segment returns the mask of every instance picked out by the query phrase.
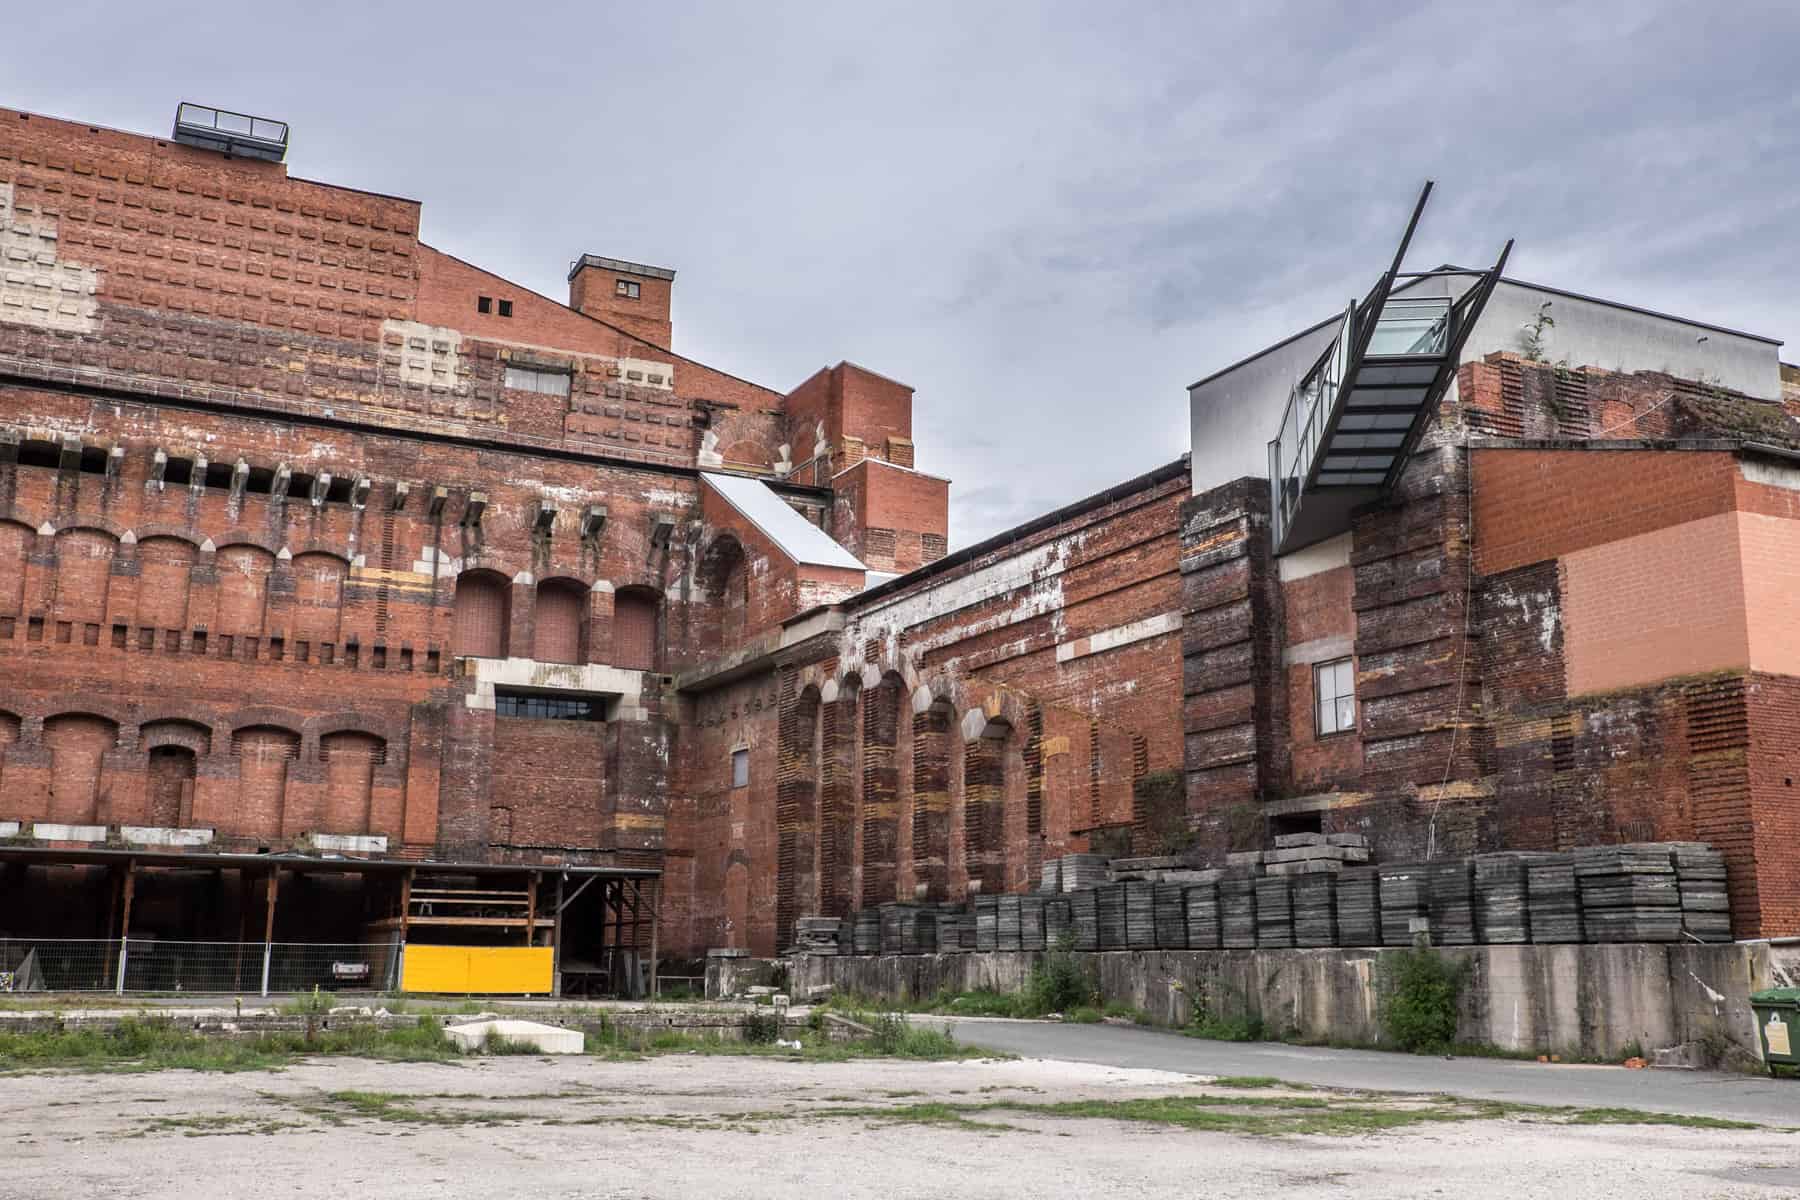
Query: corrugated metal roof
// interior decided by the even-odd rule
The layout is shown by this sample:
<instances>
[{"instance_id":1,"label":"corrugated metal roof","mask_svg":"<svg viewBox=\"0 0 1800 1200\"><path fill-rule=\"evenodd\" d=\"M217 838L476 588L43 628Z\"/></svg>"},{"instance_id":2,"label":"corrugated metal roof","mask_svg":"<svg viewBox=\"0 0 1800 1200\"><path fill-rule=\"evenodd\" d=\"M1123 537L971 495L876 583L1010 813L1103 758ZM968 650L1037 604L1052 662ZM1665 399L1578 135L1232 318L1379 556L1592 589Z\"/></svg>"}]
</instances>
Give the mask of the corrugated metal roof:
<instances>
[{"instance_id":1,"label":"corrugated metal roof","mask_svg":"<svg viewBox=\"0 0 1800 1200\"><path fill-rule=\"evenodd\" d=\"M797 563L860 571L866 571L865 565L823 531L805 519L762 481L751 478L702 472L702 479L784 553Z\"/></svg>"}]
</instances>

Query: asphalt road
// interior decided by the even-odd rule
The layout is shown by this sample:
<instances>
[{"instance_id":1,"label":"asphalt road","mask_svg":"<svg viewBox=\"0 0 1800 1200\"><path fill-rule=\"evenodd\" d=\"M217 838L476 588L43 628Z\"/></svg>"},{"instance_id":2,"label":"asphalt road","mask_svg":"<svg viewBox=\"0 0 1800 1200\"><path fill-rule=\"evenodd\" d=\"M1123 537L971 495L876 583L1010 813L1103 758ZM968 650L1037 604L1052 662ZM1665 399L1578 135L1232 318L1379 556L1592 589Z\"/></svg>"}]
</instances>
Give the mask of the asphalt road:
<instances>
[{"instance_id":1,"label":"asphalt road","mask_svg":"<svg viewBox=\"0 0 1800 1200\"><path fill-rule=\"evenodd\" d=\"M970 1018L917 1018L949 1025L960 1041L1029 1057L1177 1071L1214 1076L1264 1076L1331 1087L1446 1094L1535 1104L1617 1107L1745 1120L1788 1127L1800 1126L1800 1079L1671 1070L1627 1070L1621 1067L1527 1062L1503 1059L1426 1057L1382 1052L1288 1046L1280 1043L1229 1043L1190 1038L1165 1031L1136 1027Z\"/></svg>"}]
</instances>

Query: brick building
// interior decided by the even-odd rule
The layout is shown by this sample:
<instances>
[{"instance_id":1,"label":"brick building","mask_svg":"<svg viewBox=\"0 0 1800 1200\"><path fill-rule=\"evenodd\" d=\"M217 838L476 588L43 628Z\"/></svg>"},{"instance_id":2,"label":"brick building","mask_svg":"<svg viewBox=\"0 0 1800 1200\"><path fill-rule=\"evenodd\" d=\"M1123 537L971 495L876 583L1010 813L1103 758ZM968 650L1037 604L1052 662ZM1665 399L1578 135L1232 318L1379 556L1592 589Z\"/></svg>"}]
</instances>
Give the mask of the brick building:
<instances>
[{"instance_id":1,"label":"brick building","mask_svg":"<svg viewBox=\"0 0 1800 1200\"><path fill-rule=\"evenodd\" d=\"M419 240L419 203L289 176L276 128L185 106L171 138L148 137L0 109L0 837L0 936L354 942L385 937L555 946L563 975L616 981L626 959L784 944L796 914L894 898L1023 886L1043 857L1098 836L1129 839L1135 782L1179 769L1177 509L1188 488L1183 461L947 557L947 482L914 467L911 388L847 362L784 391L754 384L673 350L673 270L583 253L570 266L568 304L535 294Z\"/></svg>"},{"instance_id":2,"label":"brick building","mask_svg":"<svg viewBox=\"0 0 1800 1200\"><path fill-rule=\"evenodd\" d=\"M1800 726L1800 396L1773 340L1454 267L1408 275L1395 266L1360 305L1193 385L1194 493L1182 513L1187 818L1203 855L1264 848L1275 833L1365 833L1379 862L1401 862L1503 849L1546 850L1657 839L1710 841L1727 854L1733 927L1738 937L1800 934L1800 873L1791 850L1800 827L1795 729Z\"/></svg>"}]
</instances>

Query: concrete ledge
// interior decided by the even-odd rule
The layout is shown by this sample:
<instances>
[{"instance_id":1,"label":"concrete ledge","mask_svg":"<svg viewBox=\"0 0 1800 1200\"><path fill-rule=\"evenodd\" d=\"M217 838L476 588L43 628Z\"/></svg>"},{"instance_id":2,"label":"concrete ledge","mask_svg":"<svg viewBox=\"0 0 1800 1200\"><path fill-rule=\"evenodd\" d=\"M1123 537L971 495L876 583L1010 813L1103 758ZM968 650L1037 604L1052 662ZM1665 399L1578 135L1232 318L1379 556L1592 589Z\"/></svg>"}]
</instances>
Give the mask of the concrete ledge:
<instances>
[{"instance_id":1,"label":"concrete ledge","mask_svg":"<svg viewBox=\"0 0 1800 1200\"><path fill-rule=\"evenodd\" d=\"M106 840L106 825L74 825L57 823L35 822L32 827L32 836L38 840L62 842L91 842L100 843Z\"/></svg>"},{"instance_id":2,"label":"concrete ledge","mask_svg":"<svg viewBox=\"0 0 1800 1200\"><path fill-rule=\"evenodd\" d=\"M389 839L384 835L360 835L318 834L310 834L308 840L315 849L341 853L368 854L386 854Z\"/></svg>"},{"instance_id":3,"label":"concrete ledge","mask_svg":"<svg viewBox=\"0 0 1800 1200\"><path fill-rule=\"evenodd\" d=\"M1633 1043L1646 1052L1720 1036L1745 1049L1758 1046L1748 994L1780 981L1769 943L1703 945L1627 944L1513 945L1441 948L1444 957L1467 964L1470 973L1459 1016L1457 1040L1511 1051L1615 1059ZM1274 1028L1310 1040L1372 1045L1381 1040L1381 958L1400 952L1393 948L1124 951L1075 954L1098 985L1102 1002L1125 1002L1170 1027L1187 1025L1198 1007L1223 1015L1252 1013ZM1038 952L959 952L924 956L790 956L790 989L801 996L821 987L878 998L913 999L980 989L1014 993L1027 985Z\"/></svg>"},{"instance_id":4,"label":"concrete ledge","mask_svg":"<svg viewBox=\"0 0 1800 1200\"><path fill-rule=\"evenodd\" d=\"M479 1050L490 1036L500 1037L514 1043L528 1044L543 1054L579 1054L585 1051L585 1035L580 1031L523 1020L495 1019L448 1027L444 1030L446 1037L465 1051Z\"/></svg>"},{"instance_id":5,"label":"concrete ledge","mask_svg":"<svg viewBox=\"0 0 1800 1200\"><path fill-rule=\"evenodd\" d=\"M136 845L179 847L186 846L200 846L210 844L214 837L214 830L197 828L121 826L121 836L125 842Z\"/></svg>"}]
</instances>

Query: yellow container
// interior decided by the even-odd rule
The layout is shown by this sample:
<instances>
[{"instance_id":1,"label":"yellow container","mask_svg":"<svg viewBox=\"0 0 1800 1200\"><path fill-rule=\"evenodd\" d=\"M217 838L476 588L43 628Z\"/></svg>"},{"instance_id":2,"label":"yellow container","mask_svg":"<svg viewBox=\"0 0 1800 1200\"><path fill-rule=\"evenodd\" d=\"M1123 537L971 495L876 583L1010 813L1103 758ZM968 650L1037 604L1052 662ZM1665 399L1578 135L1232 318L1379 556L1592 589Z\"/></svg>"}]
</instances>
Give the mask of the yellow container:
<instances>
[{"instance_id":1,"label":"yellow container","mask_svg":"<svg viewBox=\"0 0 1800 1200\"><path fill-rule=\"evenodd\" d=\"M553 949L548 947L476 947L409 944L405 947L402 970L402 991L424 993L482 993L549 994L553 989Z\"/></svg>"}]
</instances>

